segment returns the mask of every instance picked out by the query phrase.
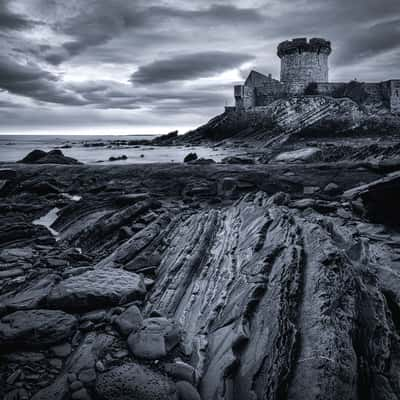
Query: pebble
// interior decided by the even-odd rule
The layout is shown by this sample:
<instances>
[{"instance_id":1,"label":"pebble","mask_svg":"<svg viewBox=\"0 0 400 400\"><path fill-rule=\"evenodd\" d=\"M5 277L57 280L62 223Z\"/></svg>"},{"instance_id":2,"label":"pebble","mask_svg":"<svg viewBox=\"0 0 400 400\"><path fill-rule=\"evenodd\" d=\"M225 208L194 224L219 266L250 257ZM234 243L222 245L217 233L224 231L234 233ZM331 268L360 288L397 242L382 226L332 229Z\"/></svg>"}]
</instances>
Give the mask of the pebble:
<instances>
[{"instance_id":1,"label":"pebble","mask_svg":"<svg viewBox=\"0 0 400 400\"><path fill-rule=\"evenodd\" d=\"M95 365L97 370L97 371L102 372L106 371L105 370L105 367L103 363L101 361L97 361Z\"/></svg>"},{"instance_id":2,"label":"pebble","mask_svg":"<svg viewBox=\"0 0 400 400\"><path fill-rule=\"evenodd\" d=\"M75 381L70 384L70 388L73 392L78 390L82 388L83 388L83 386L82 382L77 380L78 381Z\"/></svg>"},{"instance_id":3,"label":"pebble","mask_svg":"<svg viewBox=\"0 0 400 400\"><path fill-rule=\"evenodd\" d=\"M67 377L69 382L73 382L77 380L77 375L74 373L69 373Z\"/></svg>"},{"instance_id":4,"label":"pebble","mask_svg":"<svg viewBox=\"0 0 400 400\"><path fill-rule=\"evenodd\" d=\"M62 361L60 359L54 358L55 359L50 359L49 362L50 365L57 369L61 369L62 367Z\"/></svg>"},{"instance_id":5,"label":"pebble","mask_svg":"<svg viewBox=\"0 0 400 400\"><path fill-rule=\"evenodd\" d=\"M95 381L96 379L96 373L94 369L92 368L88 369L87 369L80 372L78 376L79 376L79 380L85 383L89 383Z\"/></svg>"},{"instance_id":6,"label":"pebble","mask_svg":"<svg viewBox=\"0 0 400 400\"><path fill-rule=\"evenodd\" d=\"M57 356L63 358L68 356L71 352L71 346L69 343L65 343L63 344L51 347L52 352Z\"/></svg>"}]
</instances>

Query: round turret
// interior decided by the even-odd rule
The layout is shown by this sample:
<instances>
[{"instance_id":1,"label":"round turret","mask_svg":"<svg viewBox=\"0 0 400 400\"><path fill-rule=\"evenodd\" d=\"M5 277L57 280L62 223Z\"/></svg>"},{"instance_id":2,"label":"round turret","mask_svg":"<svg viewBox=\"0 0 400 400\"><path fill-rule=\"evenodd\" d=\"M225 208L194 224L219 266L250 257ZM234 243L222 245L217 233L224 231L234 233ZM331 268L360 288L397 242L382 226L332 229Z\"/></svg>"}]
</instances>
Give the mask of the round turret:
<instances>
[{"instance_id":1,"label":"round turret","mask_svg":"<svg viewBox=\"0 0 400 400\"><path fill-rule=\"evenodd\" d=\"M281 82L285 84L288 92L293 93L299 93L303 91L310 82L328 82L328 58L331 52L331 43L325 39L313 38L308 41L306 38L297 38L290 41L285 41L279 44L277 53L281 60Z\"/></svg>"}]
</instances>

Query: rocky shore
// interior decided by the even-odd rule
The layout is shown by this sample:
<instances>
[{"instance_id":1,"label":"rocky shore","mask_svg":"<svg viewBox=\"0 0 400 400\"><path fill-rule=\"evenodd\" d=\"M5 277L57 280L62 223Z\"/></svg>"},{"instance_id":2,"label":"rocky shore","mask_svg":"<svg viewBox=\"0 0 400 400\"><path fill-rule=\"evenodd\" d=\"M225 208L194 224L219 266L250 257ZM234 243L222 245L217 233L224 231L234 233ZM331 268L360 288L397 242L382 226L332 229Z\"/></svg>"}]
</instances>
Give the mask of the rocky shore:
<instances>
[{"instance_id":1,"label":"rocky shore","mask_svg":"<svg viewBox=\"0 0 400 400\"><path fill-rule=\"evenodd\" d=\"M398 203L400 195L399 163L395 161L367 161L323 162L316 160L312 162L270 162L266 164L216 164L84 165L12 164L1 167L0 212L0 398L44 400L219 399L397 399L400 390L400 247Z\"/></svg>"}]
</instances>

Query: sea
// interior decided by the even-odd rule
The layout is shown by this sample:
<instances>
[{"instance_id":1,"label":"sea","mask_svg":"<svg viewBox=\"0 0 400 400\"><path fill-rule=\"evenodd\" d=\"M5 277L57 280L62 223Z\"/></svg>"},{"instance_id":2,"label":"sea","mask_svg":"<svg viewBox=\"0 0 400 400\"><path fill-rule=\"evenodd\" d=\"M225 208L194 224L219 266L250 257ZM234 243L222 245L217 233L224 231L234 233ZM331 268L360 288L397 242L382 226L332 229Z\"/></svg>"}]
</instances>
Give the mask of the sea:
<instances>
[{"instance_id":1,"label":"sea","mask_svg":"<svg viewBox=\"0 0 400 400\"><path fill-rule=\"evenodd\" d=\"M176 163L183 162L184 158L188 153L195 152L199 158L212 158L217 162L228 156L233 155L233 151L229 149L207 147L203 146L177 146L129 145L122 144L117 142L126 141L151 140L157 136L148 135L0 135L0 162L14 162L22 159L32 150L37 149L48 151L60 148L64 155L74 158L86 164L110 164L114 165L121 164L154 163ZM126 155L126 160L109 161L110 157L117 158ZM104 143L104 146L94 146L99 143Z\"/></svg>"}]
</instances>

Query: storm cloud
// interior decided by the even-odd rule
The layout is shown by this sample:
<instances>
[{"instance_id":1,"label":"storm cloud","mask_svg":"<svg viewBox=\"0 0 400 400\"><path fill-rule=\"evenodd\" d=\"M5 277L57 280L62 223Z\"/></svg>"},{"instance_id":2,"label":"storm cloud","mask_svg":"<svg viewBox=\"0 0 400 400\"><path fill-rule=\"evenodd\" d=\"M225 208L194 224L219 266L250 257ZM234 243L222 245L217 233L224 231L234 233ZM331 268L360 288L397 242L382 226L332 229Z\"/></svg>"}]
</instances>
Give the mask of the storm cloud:
<instances>
[{"instance_id":1,"label":"storm cloud","mask_svg":"<svg viewBox=\"0 0 400 400\"><path fill-rule=\"evenodd\" d=\"M280 41L296 37L324 37L332 42L333 51L330 57L330 75L333 80L344 81L356 78L363 81L376 81L399 78L400 48L400 9L398 0L288 0L162 0L68 0L2 0L0 4L0 131L6 132L44 127L50 128L90 126L101 132L104 127L123 126L128 133L141 132L142 127L158 129L164 126L166 131L175 128L193 127L221 112L225 104L233 104L232 86L241 81L252 68L278 78L280 61L276 54L276 47Z\"/></svg>"},{"instance_id":2,"label":"storm cloud","mask_svg":"<svg viewBox=\"0 0 400 400\"><path fill-rule=\"evenodd\" d=\"M160 83L173 81L193 79L210 76L239 66L245 62L255 58L252 56L244 54L216 51L212 52L206 52L186 54L167 59L159 60L146 65L142 66L132 75L131 80L133 83L148 84Z\"/></svg>"}]
</instances>

